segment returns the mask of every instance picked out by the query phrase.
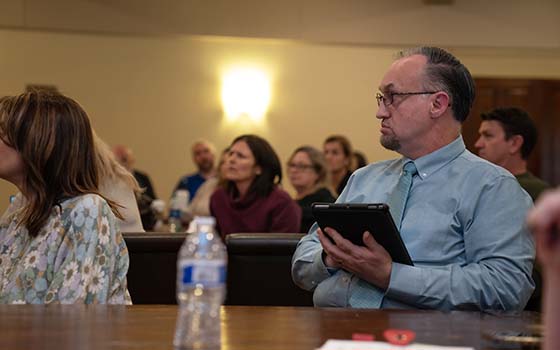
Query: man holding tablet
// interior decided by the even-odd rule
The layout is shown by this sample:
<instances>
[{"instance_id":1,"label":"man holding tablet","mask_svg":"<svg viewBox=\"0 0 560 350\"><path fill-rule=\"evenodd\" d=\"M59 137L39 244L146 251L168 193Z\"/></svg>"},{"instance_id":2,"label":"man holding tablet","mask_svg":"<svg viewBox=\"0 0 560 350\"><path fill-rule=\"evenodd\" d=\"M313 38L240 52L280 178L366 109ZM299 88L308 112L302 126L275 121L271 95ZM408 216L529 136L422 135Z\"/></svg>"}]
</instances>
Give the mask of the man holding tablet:
<instances>
[{"instance_id":1,"label":"man holding tablet","mask_svg":"<svg viewBox=\"0 0 560 350\"><path fill-rule=\"evenodd\" d=\"M376 97L379 106L377 117L381 122L381 145L402 154L401 158L372 164L355 171L336 203L388 203L394 221L414 265L395 263L385 248L377 242L368 231L363 234L364 246L354 245L343 234L327 227L323 233L316 224L299 243L292 262L292 275L296 284L305 289L314 291L314 305L365 308L403 308L493 310L522 310L534 287L531 275L535 252L534 243L524 224L525 217L532 204L531 198L523 191L514 177L505 170L479 158L466 150L461 134L461 124L468 115L474 99L474 82L468 70L453 55L439 48L423 47L401 52L382 80Z\"/></svg>"}]
</instances>

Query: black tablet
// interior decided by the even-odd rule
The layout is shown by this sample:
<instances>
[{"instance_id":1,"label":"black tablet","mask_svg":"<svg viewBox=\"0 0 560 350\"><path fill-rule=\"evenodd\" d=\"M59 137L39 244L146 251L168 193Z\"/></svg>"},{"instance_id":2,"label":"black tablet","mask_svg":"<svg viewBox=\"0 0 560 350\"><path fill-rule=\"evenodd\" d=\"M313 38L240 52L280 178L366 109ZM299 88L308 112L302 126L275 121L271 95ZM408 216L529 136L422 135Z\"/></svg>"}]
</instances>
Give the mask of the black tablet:
<instances>
[{"instance_id":1,"label":"black tablet","mask_svg":"<svg viewBox=\"0 0 560 350\"><path fill-rule=\"evenodd\" d=\"M386 249L395 262L409 265L413 265L412 261L389 211L389 207L385 204L381 203L360 204L356 203L312 203L312 212L320 228L323 230L328 227L334 229L354 244L364 246L362 237L364 232L368 231L372 234L376 241Z\"/></svg>"}]
</instances>

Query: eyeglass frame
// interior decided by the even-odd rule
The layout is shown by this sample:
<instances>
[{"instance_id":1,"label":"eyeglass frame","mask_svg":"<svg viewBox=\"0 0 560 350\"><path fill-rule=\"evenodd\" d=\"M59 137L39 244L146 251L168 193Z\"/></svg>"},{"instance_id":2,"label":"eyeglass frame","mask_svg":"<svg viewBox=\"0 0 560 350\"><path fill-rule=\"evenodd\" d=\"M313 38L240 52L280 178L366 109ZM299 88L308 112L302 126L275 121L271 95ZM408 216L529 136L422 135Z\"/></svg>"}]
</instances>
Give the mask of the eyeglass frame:
<instances>
[{"instance_id":1,"label":"eyeglass frame","mask_svg":"<svg viewBox=\"0 0 560 350\"><path fill-rule=\"evenodd\" d=\"M394 100L394 96L401 96L418 95L433 94L441 91L442 90L438 91L431 91L409 92L390 92L386 94L391 97L390 98L390 102L386 103L385 101L389 101L389 97L388 99L383 93L379 92L377 92L375 96L377 101L378 107L380 107L382 100L384 106L387 107L393 104Z\"/></svg>"},{"instance_id":2,"label":"eyeglass frame","mask_svg":"<svg viewBox=\"0 0 560 350\"><path fill-rule=\"evenodd\" d=\"M286 165L288 169L291 169L299 171L305 171L309 169L315 169L315 166L312 164L301 164L289 162Z\"/></svg>"}]
</instances>

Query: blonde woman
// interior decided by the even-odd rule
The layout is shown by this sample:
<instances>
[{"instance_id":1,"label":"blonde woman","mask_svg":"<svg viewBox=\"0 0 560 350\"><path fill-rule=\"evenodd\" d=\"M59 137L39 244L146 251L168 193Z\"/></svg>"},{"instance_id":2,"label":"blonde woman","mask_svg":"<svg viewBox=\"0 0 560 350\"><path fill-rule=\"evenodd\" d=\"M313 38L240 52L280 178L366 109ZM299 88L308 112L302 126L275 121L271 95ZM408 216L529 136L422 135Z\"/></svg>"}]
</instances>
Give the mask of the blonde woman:
<instances>
[{"instance_id":1,"label":"blonde woman","mask_svg":"<svg viewBox=\"0 0 560 350\"><path fill-rule=\"evenodd\" d=\"M99 190L102 195L114 202L119 206L119 210L124 219L118 221L121 232L144 232L136 198L136 193L140 193L140 189L137 182L131 173L121 165L117 161L113 153L105 142L94 133L94 139L100 183Z\"/></svg>"},{"instance_id":2,"label":"blonde woman","mask_svg":"<svg viewBox=\"0 0 560 350\"><path fill-rule=\"evenodd\" d=\"M307 232L315 221L311 211L311 204L315 202L334 202L335 198L329 188L328 173L326 162L322 152L310 146L302 146L295 150L289 159L287 166L287 174L290 181L296 192L296 200L302 210L302 217L301 221L300 232Z\"/></svg>"}]
</instances>

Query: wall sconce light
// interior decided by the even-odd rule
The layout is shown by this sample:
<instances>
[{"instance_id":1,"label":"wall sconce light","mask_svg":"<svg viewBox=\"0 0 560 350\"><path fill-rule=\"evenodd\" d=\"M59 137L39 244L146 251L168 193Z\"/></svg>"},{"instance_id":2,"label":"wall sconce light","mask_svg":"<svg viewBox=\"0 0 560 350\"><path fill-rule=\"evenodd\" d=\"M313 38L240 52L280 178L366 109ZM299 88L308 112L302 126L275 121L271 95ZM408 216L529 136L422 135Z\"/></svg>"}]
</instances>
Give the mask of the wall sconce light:
<instances>
[{"instance_id":1,"label":"wall sconce light","mask_svg":"<svg viewBox=\"0 0 560 350\"><path fill-rule=\"evenodd\" d=\"M266 73L261 70L253 68L233 68L225 73L222 79L222 86L221 97L225 115L228 120L234 121L244 117L256 122L262 121L270 103L270 82Z\"/></svg>"}]
</instances>

